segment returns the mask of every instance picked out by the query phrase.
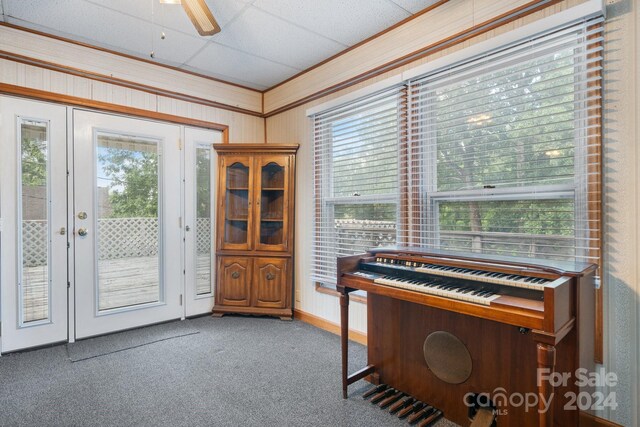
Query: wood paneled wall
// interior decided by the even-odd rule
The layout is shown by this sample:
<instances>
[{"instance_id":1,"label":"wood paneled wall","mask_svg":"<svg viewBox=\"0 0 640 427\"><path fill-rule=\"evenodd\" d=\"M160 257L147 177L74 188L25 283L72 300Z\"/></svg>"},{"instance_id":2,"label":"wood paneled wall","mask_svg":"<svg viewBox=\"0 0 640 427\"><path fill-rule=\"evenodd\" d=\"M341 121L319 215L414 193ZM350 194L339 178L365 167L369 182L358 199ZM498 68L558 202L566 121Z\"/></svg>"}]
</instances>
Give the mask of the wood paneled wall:
<instances>
[{"instance_id":1,"label":"wood paneled wall","mask_svg":"<svg viewBox=\"0 0 640 427\"><path fill-rule=\"evenodd\" d=\"M53 67L57 66L73 71L77 71L96 77L102 76L149 87L194 97L260 113L262 112L262 92L183 72L170 68L116 54L110 52L60 40L56 38L42 36L28 31L7 26L0 26L0 55L23 57L25 61L29 60Z\"/></svg>"},{"instance_id":2,"label":"wood paneled wall","mask_svg":"<svg viewBox=\"0 0 640 427\"><path fill-rule=\"evenodd\" d=\"M488 0L451 0L438 2L433 9L379 36L305 72L296 77L265 92L264 99L264 112L268 114L304 98L385 66L395 61L410 57L416 52L443 42L452 40L469 31L489 26L512 13L529 8L542 7L554 2L547 1L517 0L496 1ZM573 6L585 0L572 1Z\"/></svg>"},{"instance_id":3,"label":"wood paneled wall","mask_svg":"<svg viewBox=\"0 0 640 427\"><path fill-rule=\"evenodd\" d=\"M95 101L105 102L126 107L131 107L153 112L163 113L225 125L229 126L229 141L234 142L256 143L264 141L264 119L250 115L158 95L117 85L102 82L57 71L50 70L5 59L0 59L0 83L13 85L31 89L36 89L63 95L68 95Z\"/></svg>"}]
</instances>

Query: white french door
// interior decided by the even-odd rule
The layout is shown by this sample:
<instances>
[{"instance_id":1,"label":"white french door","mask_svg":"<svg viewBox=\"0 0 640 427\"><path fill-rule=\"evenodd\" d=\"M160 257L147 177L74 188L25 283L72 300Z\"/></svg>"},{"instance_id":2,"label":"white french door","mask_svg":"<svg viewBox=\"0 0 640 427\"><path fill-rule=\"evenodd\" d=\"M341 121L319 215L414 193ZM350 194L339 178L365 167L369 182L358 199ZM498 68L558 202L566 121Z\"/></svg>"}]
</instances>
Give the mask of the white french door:
<instances>
[{"instance_id":1,"label":"white french door","mask_svg":"<svg viewBox=\"0 0 640 427\"><path fill-rule=\"evenodd\" d=\"M214 195L217 157L211 143L218 143L222 141L222 133L205 129L185 128L185 196L184 200L185 210L185 273L186 293L185 316L191 316L211 312L213 304L215 253L214 239L215 227L215 193Z\"/></svg>"},{"instance_id":2,"label":"white french door","mask_svg":"<svg viewBox=\"0 0 640 427\"><path fill-rule=\"evenodd\" d=\"M36 101L0 96L0 353L87 337L210 312L213 305L214 268L215 196L216 156L211 144L222 141L222 132L187 127L88 111Z\"/></svg>"},{"instance_id":3,"label":"white french door","mask_svg":"<svg viewBox=\"0 0 640 427\"><path fill-rule=\"evenodd\" d=\"M66 200L67 180L67 130L66 107L10 97L0 96L0 276L1 352L7 352L67 340L67 236Z\"/></svg>"},{"instance_id":4,"label":"white french door","mask_svg":"<svg viewBox=\"0 0 640 427\"><path fill-rule=\"evenodd\" d=\"M75 313L75 338L82 338L183 317L182 296L183 278L182 255L180 126L86 111L76 110L74 114L73 173L73 213Z\"/></svg>"}]
</instances>

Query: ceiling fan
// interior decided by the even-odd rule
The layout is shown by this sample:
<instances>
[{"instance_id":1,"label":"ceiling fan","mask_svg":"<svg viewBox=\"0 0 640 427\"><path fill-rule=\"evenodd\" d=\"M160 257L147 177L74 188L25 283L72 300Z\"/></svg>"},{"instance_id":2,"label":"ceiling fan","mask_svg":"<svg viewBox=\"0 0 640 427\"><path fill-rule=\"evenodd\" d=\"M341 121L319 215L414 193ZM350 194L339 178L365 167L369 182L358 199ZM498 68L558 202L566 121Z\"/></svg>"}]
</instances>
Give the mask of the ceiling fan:
<instances>
[{"instance_id":1,"label":"ceiling fan","mask_svg":"<svg viewBox=\"0 0 640 427\"><path fill-rule=\"evenodd\" d=\"M221 31L221 28L216 21L212 13L204 0L160 0L160 3L167 4L181 4L196 29L201 36L211 36Z\"/></svg>"}]
</instances>

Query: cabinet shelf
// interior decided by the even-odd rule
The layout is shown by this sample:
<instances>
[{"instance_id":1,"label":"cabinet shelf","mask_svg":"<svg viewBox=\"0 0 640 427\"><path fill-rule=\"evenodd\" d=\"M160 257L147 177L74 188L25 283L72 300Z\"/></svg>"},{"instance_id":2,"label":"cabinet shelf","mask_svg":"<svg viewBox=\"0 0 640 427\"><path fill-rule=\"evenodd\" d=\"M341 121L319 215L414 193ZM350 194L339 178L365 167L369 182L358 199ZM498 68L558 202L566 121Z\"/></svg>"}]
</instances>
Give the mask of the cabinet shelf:
<instances>
[{"instance_id":1,"label":"cabinet shelf","mask_svg":"<svg viewBox=\"0 0 640 427\"><path fill-rule=\"evenodd\" d=\"M228 217L227 216L226 221L233 222L248 222L248 218L240 218Z\"/></svg>"},{"instance_id":2,"label":"cabinet shelf","mask_svg":"<svg viewBox=\"0 0 640 427\"><path fill-rule=\"evenodd\" d=\"M264 187L263 186L262 191L283 191L285 190L284 187Z\"/></svg>"},{"instance_id":3,"label":"cabinet shelf","mask_svg":"<svg viewBox=\"0 0 640 427\"><path fill-rule=\"evenodd\" d=\"M261 222L283 222L283 219L281 218L263 218L262 217Z\"/></svg>"},{"instance_id":4,"label":"cabinet shelf","mask_svg":"<svg viewBox=\"0 0 640 427\"><path fill-rule=\"evenodd\" d=\"M227 190L232 191L247 191L250 189L246 187L227 187Z\"/></svg>"}]
</instances>

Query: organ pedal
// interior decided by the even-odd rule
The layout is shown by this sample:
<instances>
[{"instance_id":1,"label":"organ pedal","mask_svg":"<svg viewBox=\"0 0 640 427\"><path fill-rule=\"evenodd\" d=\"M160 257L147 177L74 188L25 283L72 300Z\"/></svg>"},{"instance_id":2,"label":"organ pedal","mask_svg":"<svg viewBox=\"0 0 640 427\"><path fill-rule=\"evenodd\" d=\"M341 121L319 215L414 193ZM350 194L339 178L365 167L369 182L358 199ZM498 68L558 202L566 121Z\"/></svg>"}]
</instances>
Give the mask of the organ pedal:
<instances>
[{"instance_id":1,"label":"organ pedal","mask_svg":"<svg viewBox=\"0 0 640 427\"><path fill-rule=\"evenodd\" d=\"M429 405L426 405L424 408L419 411L414 413L407 418L408 423L411 425L418 423L418 422L432 413L436 411L436 409Z\"/></svg>"},{"instance_id":2,"label":"organ pedal","mask_svg":"<svg viewBox=\"0 0 640 427\"><path fill-rule=\"evenodd\" d=\"M380 384L371 388L363 394L363 399L367 399L371 396L380 392L386 389L388 385L384 384Z\"/></svg>"},{"instance_id":3,"label":"organ pedal","mask_svg":"<svg viewBox=\"0 0 640 427\"><path fill-rule=\"evenodd\" d=\"M443 415L442 411L438 410L437 411L433 413L423 420L419 425L419 427L430 427L434 425Z\"/></svg>"},{"instance_id":4,"label":"organ pedal","mask_svg":"<svg viewBox=\"0 0 640 427\"><path fill-rule=\"evenodd\" d=\"M381 409L384 409L388 407L392 404L396 402L406 395L405 394L405 393L398 391L396 393L387 398L383 400L378 404Z\"/></svg>"},{"instance_id":5,"label":"organ pedal","mask_svg":"<svg viewBox=\"0 0 640 427\"><path fill-rule=\"evenodd\" d=\"M404 399L403 399L390 407L389 412L391 414L395 414L399 411L415 402L415 398L411 397L412 396L408 396Z\"/></svg>"},{"instance_id":6,"label":"organ pedal","mask_svg":"<svg viewBox=\"0 0 640 427\"><path fill-rule=\"evenodd\" d=\"M392 388L385 384L381 384L371 388L363 393L363 398L367 399L371 398L371 403L376 404L382 409L388 408L389 414L397 414L398 418L407 420L410 425L415 425L419 423L419 427L429 427L436 423L443 415L442 411L426 403L419 401L399 390Z\"/></svg>"}]
</instances>

